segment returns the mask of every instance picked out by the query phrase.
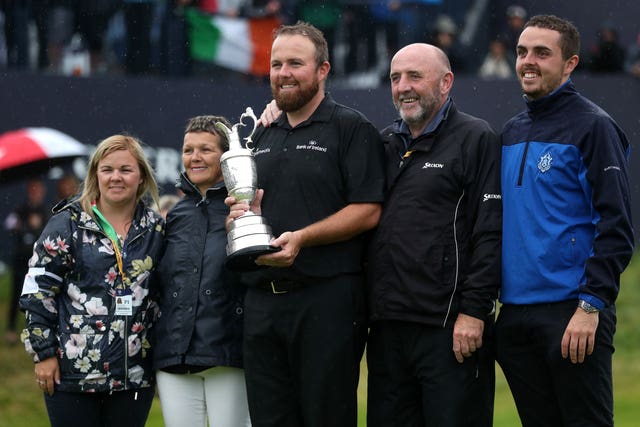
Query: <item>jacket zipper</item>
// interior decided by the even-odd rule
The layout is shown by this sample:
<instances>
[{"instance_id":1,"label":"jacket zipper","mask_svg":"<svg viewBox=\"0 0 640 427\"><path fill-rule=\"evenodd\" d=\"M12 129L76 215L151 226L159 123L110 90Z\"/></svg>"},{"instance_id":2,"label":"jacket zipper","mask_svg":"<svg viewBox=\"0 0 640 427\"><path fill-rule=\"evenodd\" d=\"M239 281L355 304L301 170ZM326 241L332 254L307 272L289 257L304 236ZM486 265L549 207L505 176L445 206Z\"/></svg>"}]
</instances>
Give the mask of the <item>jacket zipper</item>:
<instances>
[{"instance_id":1,"label":"jacket zipper","mask_svg":"<svg viewBox=\"0 0 640 427\"><path fill-rule=\"evenodd\" d=\"M125 325L124 326L124 354L125 358L124 383L124 389L128 390L129 379L128 374L128 360L129 356L128 351L128 331L129 327L128 316L125 315L124 318ZM78 224L78 228L79 228L99 233L108 238L108 236L101 229L97 228L88 227L82 224ZM130 241L131 243L141 237L147 230L143 230L143 231L133 237ZM123 266L124 264L124 260L126 257L126 252L123 246Z\"/></svg>"},{"instance_id":2,"label":"jacket zipper","mask_svg":"<svg viewBox=\"0 0 640 427\"><path fill-rule=\"evenodd\" d=\"M529 147L529 140L527 140L522 157L521 161L520 166L517 183L517 186L521 186L522 184L523 177L526 160Z\"/></svg>"},{"instance_id":3,"label":"jacket zipper","mask_svg":"<svg viewBox=\"0 0 640 427\"><path fill-rule=\"evenodd\" d=\"M124 315L125 328L124 335L124 356L125 356L124 389L127 390L129 389L128 362L129 357L128 350L128 339L129 321L131 316ZM128 244L136 240L143 235L146 231L143 231L136 235L129 241L126 243ZM126 257L126 252L123 241L122 261L124 266L125 262L124 261ZM136 401L137 399L137 393L136 395Z\"/></svg>"},{"instance_id":4,"label":"jacket zipper","mask_svg":"<svg viewBox=\"0 0 640 427\"><path fill-rule=\"evenodd\" d=\"M523 176L527 158L529 146L530 144L533 126L533 121L532 123L527 136L526 143L522 157L518 176L517 187L522 186Z\"/></svg>"}]
</instances>

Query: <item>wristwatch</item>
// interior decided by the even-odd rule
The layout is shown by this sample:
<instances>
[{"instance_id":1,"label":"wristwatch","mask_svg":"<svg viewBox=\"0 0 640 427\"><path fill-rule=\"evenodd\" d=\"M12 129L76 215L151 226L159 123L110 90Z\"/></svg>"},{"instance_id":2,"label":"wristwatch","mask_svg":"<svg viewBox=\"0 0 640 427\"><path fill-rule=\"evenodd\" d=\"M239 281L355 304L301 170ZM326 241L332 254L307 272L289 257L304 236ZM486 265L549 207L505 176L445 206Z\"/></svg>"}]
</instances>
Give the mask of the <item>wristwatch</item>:
<instances>
[{"instance_id":1,"label":"wristwatch","mask_svg":"<svg viewBox=\"0 0 640 427\"><path fill-rule=\"evenodd\" d=\"M584 311L589 314L594 313L598 313L599 309L591 304L587 302L584 300L579 300L578 307L582 309Z\"/></svg>"}]
</instances>

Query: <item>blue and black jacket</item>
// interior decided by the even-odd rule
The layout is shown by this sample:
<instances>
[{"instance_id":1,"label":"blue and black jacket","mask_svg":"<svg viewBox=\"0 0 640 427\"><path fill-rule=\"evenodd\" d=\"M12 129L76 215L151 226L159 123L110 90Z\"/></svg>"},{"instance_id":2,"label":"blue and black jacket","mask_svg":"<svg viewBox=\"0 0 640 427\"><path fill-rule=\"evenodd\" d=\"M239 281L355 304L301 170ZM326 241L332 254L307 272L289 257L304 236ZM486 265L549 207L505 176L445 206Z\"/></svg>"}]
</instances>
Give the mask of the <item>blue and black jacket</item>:
<instances>
[{"instance_id":1,"label":"blue and black jacket","mask_svg":"<svg viewBox=\"0 0 640 427\"><path fill-rule=\"evenodd\" d=\"M583 299L600 309L614 303L619 290L619 277L632 256L634 241L631 217L628 169L629 143L624 133L607 113L577 92L570 80L554 92L544 98L527 102L527 110L517 115L506 124L502 136L503 256L501 302L509 304L533 304Z\"/></svg>"}]
</instances>

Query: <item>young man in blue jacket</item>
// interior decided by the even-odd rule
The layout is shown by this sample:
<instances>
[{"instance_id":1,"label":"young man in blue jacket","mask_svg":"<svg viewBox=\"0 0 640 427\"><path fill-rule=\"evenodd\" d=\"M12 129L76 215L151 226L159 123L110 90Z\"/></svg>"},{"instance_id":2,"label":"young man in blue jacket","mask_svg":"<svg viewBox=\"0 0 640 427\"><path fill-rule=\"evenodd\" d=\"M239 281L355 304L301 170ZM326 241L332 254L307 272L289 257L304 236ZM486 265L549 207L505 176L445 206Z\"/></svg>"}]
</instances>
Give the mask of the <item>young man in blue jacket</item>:
<instances>
[{"instance_id":1,"label":"young man in blue jacket","mask_svg":"<svg viewBox=\"0 0 640 427\"><path fill-rule=\"evenodd\" d=\"M534 16L526 25L518 41L516 70L528 109L514 117L505 125L502 137L503 250L501 300L503 304L496 326L496 358L506 374L523 426L613 426L612 359L616 318L614 305L619 289L619 278L632 256L634 241L631 219L628 169L629 143L624 133L605 111L578 93L569 77L579 62L579 32L570 22L550 15Z\"/></svg>"}]
</instances>

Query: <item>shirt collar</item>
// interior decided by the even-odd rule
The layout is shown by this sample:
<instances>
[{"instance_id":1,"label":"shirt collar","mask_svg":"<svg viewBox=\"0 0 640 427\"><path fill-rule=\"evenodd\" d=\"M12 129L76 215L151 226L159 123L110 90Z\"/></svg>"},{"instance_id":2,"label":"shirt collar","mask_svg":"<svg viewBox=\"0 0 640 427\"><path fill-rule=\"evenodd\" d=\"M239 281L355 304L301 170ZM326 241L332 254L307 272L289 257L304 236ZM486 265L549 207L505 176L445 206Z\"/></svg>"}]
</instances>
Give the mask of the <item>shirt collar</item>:
<instances>
[{"instance_id":1,"label":"shirt collar","mask_svg":"<svg viewBox=\"0 0 640 427\"><path fill-rule=\"evenodd\" d=\"M328 92L325 92L325 95L321 102L316 109L311 115L308 119L300 124L317 121L322 122L329 122L333 114L336 103ZM280 127L290 127L286 114L281 114L278 118L274 123L276 125Z\"/></svg>"}]
</instances>

